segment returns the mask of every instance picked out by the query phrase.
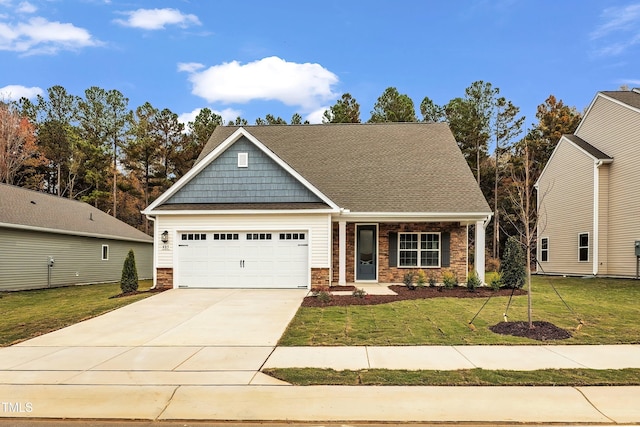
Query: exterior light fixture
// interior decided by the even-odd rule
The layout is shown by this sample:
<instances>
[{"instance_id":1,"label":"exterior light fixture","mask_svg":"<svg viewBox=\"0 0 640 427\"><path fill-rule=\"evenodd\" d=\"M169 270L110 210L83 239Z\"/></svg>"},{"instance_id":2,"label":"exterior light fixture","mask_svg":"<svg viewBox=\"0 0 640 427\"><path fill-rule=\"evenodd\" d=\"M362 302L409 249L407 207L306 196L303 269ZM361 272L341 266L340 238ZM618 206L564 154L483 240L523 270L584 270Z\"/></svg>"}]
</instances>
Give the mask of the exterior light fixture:
<instances>
[{"instance_id":1,"label":"exterior light fixture","mask_svg":"<svg viewBox=\"0 0 640 427\"><path fill-rule=\"evenodd\" d=\"M163 243L167 243L169 239L169 234L167 230L165 230L161 235L161 240Z\"/></svg>"}]
</instances>

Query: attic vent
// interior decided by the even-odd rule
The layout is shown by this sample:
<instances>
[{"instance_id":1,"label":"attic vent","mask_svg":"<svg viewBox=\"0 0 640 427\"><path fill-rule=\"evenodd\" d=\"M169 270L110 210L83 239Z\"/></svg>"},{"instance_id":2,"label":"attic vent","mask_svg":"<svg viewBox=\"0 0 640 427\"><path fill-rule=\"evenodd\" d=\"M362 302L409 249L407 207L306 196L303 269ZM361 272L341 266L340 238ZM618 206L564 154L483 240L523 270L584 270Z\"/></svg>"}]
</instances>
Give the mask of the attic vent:
<instances>
[{"instance_id":1,"label":"attic vent","mask_svg":"<svg viewBox=\"0 0 640 427\"><path fill-rule=\"evenodd\" d=\"M238 153L238 167L240 168L244 168L248 167L248 153L244 152L245 153Z\"/></svg>"}]
</instances>

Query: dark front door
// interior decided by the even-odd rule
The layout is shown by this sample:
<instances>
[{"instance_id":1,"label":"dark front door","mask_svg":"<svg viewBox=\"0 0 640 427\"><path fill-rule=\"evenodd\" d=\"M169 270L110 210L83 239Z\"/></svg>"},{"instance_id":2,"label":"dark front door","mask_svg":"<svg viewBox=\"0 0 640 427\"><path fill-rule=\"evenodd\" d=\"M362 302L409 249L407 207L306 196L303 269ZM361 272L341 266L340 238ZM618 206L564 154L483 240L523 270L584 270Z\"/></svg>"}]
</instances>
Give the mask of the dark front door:
<instances>
[{"instance_id":1,"label":"dark front door","mask_svg":"<svg viewBox=\"0 0 640 427\"><path fill-rule=\"evenodd\" d=\"M357 234L356 263L357 264L356 273L356 280L376 280L377 270L377 253L376 248L377 246L376 225L357 225Z\"/></svg>"}]
</instances>

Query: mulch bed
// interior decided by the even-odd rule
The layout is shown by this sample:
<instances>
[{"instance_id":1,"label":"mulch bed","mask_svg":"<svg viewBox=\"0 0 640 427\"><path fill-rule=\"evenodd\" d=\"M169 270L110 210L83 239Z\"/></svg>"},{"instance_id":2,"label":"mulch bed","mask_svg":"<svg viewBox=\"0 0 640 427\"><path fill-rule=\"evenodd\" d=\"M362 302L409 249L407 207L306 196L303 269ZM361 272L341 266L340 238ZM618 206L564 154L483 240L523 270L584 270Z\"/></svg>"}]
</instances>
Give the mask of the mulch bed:
<instances>
[{"instance_id":1,"label":"mulch bed","mask_svg":"<svg viewBox=\"0 0 640 427\"><path fill-rule=\"evenodd\" d=\"M159 293L169 289L170 288L156 288L154 289L150 289L143 291L137 291L119 294L109 297L109 299L126 297L140 294L153 293Z\"/></svg>"},{"instance_id":2,"label":"mulch bed","mask_svg":"<svg viewBox=\"0 0 640 427\"><path fill-rule=\"evenodd\" d=\"M397 301L408 300L449 297L454 298L487 298L490 296L510 296L513 292L513 296L526 294L526 290L520 289L514 290L505 288L494 290L485 287L479 288L472 292L465 287L459 286L452 289L446 289L443 287L426 287L409 290L405 285L392 285L388 287L399 295L367 295L363 298L350 295L343 296L331 295L330 301L323 301L319 298L315 296L309 296L304 298L302 305L304 307L321 307L338 306L361 305L375 305L388 303ZM347 290L356 290L353 286L340 287L332 286L330 291ZM337 289L339 288L350 288L348 289Z\"/></svg>"},{"instance_id":3,"label":"mulch bed","mask_svg":"<svg viewBox=\"0 0 640 427\"><path fill-rule=\"evenodd\" d=\"M566 330L558 327L548 322L542 321L533 321L533 328L529 328L528 322L521 321L519 322L502 322L488 328L493 332L504 335L509 335L529 338L541 341L558 340L571 338L572 335Z\"/></svg>"}]
</instances>

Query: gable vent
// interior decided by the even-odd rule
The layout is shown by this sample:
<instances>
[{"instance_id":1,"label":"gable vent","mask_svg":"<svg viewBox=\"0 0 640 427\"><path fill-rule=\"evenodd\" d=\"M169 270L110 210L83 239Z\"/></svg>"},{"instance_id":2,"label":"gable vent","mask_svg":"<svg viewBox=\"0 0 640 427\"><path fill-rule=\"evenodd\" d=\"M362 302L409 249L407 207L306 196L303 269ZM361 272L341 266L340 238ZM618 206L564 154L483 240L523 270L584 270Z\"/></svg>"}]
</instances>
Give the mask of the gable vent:
<instances>
[{"instance_id":1,"label":"gable vent","mask_svg":"<svg viewBox=\"0 0 640 427\"><path fill-rule=\"evenodd\" d=\"M238 153L238 167L240 168L244 168L248 167L248 153L244 152L242 153Z\"/></svg>"}]
</instances>

